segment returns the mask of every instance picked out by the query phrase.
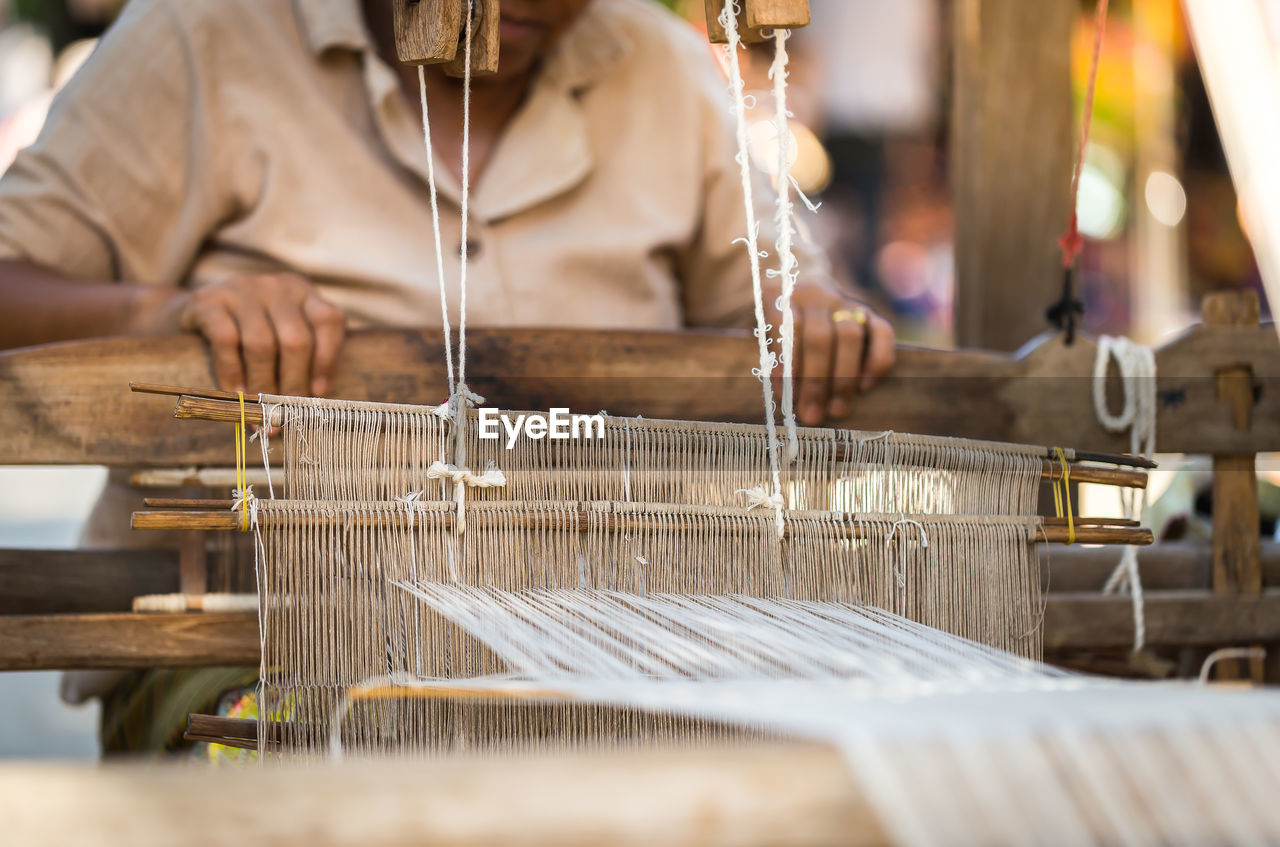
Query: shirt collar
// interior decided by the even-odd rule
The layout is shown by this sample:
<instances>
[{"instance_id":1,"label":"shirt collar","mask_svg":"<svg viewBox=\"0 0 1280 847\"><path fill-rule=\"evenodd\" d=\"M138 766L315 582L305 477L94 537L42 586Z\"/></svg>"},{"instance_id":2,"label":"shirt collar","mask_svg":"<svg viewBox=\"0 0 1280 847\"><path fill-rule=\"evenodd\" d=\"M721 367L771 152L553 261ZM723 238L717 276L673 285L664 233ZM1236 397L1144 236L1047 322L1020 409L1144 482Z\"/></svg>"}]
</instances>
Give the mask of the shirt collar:
<instances>
[{"instance_id":1,"label":"shirt collar","mask_svg":"<svg viewBox=\"0 0 1280 847\"><path fill-rule=\"evenodd\" d=\"M319 55L332 48L344 48L359 51L369 48L371 44L358 0L294 0L295 7L306 42L315 55Z\"/></svg>"}]
</instances>

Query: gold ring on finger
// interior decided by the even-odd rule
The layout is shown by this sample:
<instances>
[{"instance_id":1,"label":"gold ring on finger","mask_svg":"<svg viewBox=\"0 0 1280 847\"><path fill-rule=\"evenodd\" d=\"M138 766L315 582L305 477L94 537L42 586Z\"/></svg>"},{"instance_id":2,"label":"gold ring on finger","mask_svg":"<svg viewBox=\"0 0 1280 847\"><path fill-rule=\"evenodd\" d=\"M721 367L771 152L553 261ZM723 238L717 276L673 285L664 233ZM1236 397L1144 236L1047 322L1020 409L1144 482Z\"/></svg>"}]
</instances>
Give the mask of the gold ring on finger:
<instances>
[{"instance_id":1,"label":"gold ring on finger","mask_svg":"<svg viewBox=\"0 0 1280 847\"><path fill-rule=\"evenodd\" d=\"M863 326L867 325L868 319L868 314L866 310L862 308L854 309L841 309L832 313L832 322L837 323L851 321Z\"/></svg>"}]
</instances>

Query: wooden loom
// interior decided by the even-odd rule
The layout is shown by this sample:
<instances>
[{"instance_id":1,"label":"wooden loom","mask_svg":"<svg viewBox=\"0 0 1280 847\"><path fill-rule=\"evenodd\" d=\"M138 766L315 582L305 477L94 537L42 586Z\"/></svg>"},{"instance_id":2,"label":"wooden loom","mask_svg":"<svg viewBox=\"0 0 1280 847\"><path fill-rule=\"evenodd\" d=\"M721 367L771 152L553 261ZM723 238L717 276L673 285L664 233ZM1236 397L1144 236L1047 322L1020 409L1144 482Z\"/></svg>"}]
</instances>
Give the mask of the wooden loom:
<instances>
[{"instance_id":1,"label":"wooden loom","mask_svg":"<svg viewBox=\"0 0 1280 847\"><path fill-rule=\"evenodd\" d=\"M451 843L884 843L885 836L832 754L798 745L729 752L580 757L502 765L447 763L397 773L397 764L346 772L290 773L290 779L197 777L190 781L121 770L104 779L64 772L0 771L6 795L17 801L16 829L58 838L58 826L76 833L86 820L116 823L117 832L219 844L229 836L210 807L272 808L274 823L255 818L254 830L286 845L303 819L326 831L331 843L343 843L342 825L365 814L371 801L393 809L383 830L355 835L364 844ZM1204 589L1205 555L1185 550L1143 559L1148 595L1148 643L1167 646L1267 641L1278 637L1275 598L1263 593L1256 499L1249 503L1253 454L1280 445L1269 388L1280 363L1274 335L1261 327L1225 328L1199 327L1161 351L1161 448L1215 454L1215 492L1234 504L1215 524L1212 595ZM227 455L227 427L189 423L180 429L159 422L160 401L123 394L129 379L181 385L212 384L198 344L190 339L61 344L0 357L0 407L16 436L0 462L97 463L158 469L189 468L194 479ZM555 405L701 420L755 420L758 403L755 382L741 377L753 359L750 339L729 334L475 332L473 386L508 409ZM177 556L118 555L119 577L95 591L48 592L51 556L0 573L5 582L44 565L26 600L0 590L20 612L76 610L73 614L18 615L0 619L0 662L9 667L129 667L256 662L256 639L251 615L132 615L119 609L134 595L180 588L193 596L204 592L208 556L199 544ZM968 351L900 350L897 372L839 425L1074 445L1108 453L1123 450L1117 439L1096 429L1087 410L1093 348L1083 341L1068 349L1052 339L1018 358ZM432 333L379 331L353 337L334 392L340 397L434 404L445 394ZM1126 649L1132 637L1128 600L1094 596L1114 557L1056 555L1046 625L1049 646L1060 651ZM66 573L98 571L112 554L85 553L59 559ZM644 813L633 818L616 815L617 796L645 796ZM199 396L179 401L179 415L217 416ZM1209 318L1238 306L1220 299L1205 310ZM58 798L87 795L93 802L73 810ZM656 372L665 379L662 387L642 375ZM122 822L143 819L145 829Z\"/></svg>"},{"instance_id":2,"label":"wooden loom","mask_svg":"<svg viewBox=\"0 0 1280 847\"><path fill-rule=\"evenodd\" d=\"M1280 343L1268 326L1197 326L1158 351L1161 449L1215 455L1217 502L1236 504L1217 513L1212 550L1184 544L1148 548L1141 560L1147 595L1147 636L1152 647L1207 647L1280 641L1280 555L1258 538L1255 481L1246 466L1254 453L1280 450ZM130 606L137 595L176 592L199 596L209 588L207 538L181 551L5 551L0 562L0 667L11 670L256 664L258 644L254 615L229 613L133 614ZM142 479L197 478L227 461L231 427L215 422L166 420L174 399L129 393L129 381L194 385L213 383L202 344L194 338L70 342L0 355L0 414L10 435L0 455L3 464L92 464L135 468ZM474 386L495 401L513 408L604 408L613 413L704 420L752 420L759 385L748 376L753 341L743 333L683 333L474 330ZM1101 430L1087 413L1094 347L1085 339L1069 348L1051 338L1018 358L976 351L934 351L903 346L895 372L861 401L841 426L1067 444L1113 454L1124 449L1118 438ZM1097 594L1116 557L1107 550L1058 548L1051 556L1044 642L1050 659L1077 660L1084 654L1123 656L1134 638L1129 600ZM436 333L376 329L351 336L334 388L337 396L388 402L433 403L447 394ZM1211 317L1240 299L1218 294L1206 306ZM178 414L188 415L207 400L178 402Z\"/></svg>"}]
</instances>

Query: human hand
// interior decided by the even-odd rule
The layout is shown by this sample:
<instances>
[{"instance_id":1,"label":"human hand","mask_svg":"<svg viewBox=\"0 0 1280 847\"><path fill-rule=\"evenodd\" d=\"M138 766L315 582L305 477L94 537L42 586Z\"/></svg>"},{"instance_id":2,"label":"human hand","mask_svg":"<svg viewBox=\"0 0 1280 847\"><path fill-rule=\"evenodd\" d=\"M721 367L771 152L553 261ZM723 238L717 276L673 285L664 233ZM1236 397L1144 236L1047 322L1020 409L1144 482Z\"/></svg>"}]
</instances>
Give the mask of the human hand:
<instances>
[{"instance_id":1,"label":"human hand","mask_svg":"<svg viewBox=\"0 0 1280 847\"><path fill-rule=\"evenodd\" d=\"M178 329L201 334L209 343L215 376L220 387L229 390L297 395L324 395L331 387L345 333L345 318L340 310L322 298L313 284L296 274L248 275L183 293L175 305Z\"/></svg>"},{"instance_id":2,"label":"human hand","mask_svg":"<svg viewBox=\"0 0 1280 847\"><path fill-rule=\"evenodd\" d=\"M793 374L797 417L804 426L819 426L825 419L843 417L851 412L855 395L870 388L894 364L896 335L892 325L868 306L821 283L798 282L792 294L791 307L794 318ZM781 316L775 307L776 289L767 298L770 309L769 319L777 335L781 326ZM779 368L774 379L781 380Z\"/></svg>"}]
</instances>

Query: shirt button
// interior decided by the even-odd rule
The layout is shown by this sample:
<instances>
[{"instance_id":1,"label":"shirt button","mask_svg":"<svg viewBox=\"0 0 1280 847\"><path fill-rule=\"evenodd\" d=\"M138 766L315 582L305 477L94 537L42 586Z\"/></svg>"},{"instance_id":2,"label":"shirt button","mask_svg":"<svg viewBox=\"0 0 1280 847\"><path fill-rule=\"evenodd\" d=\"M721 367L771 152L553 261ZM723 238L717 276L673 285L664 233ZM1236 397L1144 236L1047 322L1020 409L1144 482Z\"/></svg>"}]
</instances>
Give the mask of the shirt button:
<instances>
[{"instance_id":1,"label":"shirt button","mask_svg":"<svg viewBox=\"0 0 1280 847\"><path fill-rule=\"evenodd\" d=\"M478 240L469 238L466 243L466 255L468 259L475 259L481 251L481 244ZM461 244L459 244L459 248L455 253L461 253Z\"/></svg>"}]
</instances>

